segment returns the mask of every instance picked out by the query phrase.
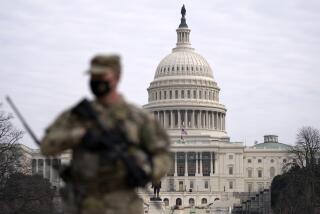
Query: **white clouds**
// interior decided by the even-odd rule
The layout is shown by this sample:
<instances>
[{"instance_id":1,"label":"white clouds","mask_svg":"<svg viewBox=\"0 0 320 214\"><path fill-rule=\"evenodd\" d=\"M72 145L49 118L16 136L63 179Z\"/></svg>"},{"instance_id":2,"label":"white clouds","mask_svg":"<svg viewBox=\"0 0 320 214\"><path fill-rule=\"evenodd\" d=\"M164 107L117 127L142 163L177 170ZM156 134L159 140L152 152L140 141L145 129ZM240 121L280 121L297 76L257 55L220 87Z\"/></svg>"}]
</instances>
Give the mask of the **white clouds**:
<instances>
[{"instance_id":1,"label":"white clouds","mask_svg":"<svg viewBox=\"0 0 320 214\"><path fill-rule=\"evenodd\" d=\"M83 96L88 95L86 77L82 72L87 68L89 59L97 52L119 52L123 56L124 68L124 76L120 87L127 98L141 105L147 102L147 94L146 89L153 78L156 67L160 60L171 51L176 41L175 29L179 24L181 4L185 2L187 10L187 22L191 29L191 42L198 52L208 59L213 68L215 78L221 88L222 101L228 109L228 131L233 140L246 140L251 144L255 139L262 140L262 134L275 133L286 143L292 143L297 129L304 124L320 127L318 110L320 106L319 91L320 76L318 71L319 65L320 27L318 11L320 7L318 1L252 1L248 0L238 1L184 1L135 1L134 5L131 1L56 1L25 0L3 2L0 11L0 62L1 66L0 79L0 96L2 101L4 94L8 93L12 95L36 129L37 135L42 135L44 127L66 106L71 105Z\"/></svg>"}]
</instances>

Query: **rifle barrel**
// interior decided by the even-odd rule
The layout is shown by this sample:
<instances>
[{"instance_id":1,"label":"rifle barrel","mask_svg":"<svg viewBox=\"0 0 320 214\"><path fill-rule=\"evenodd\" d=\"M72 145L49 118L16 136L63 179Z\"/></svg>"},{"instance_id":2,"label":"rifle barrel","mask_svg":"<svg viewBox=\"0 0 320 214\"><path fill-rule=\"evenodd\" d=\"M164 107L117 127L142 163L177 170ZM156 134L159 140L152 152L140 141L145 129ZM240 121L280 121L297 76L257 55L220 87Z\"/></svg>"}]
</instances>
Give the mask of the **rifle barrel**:
<instances>
[{"instance_id":1,"label":"rifle barrel","mask_svg":"<svg viewBox=\"0 0 320 214\"><path fill-rule=\"evenodd\" d=\"M23 117L13 102L9 96L6 96L6 99L10 106L13 110L21 122L24 127L36 144L40 146L40 142L37 138L32 130Z\"/></svg>"}]
</instances>

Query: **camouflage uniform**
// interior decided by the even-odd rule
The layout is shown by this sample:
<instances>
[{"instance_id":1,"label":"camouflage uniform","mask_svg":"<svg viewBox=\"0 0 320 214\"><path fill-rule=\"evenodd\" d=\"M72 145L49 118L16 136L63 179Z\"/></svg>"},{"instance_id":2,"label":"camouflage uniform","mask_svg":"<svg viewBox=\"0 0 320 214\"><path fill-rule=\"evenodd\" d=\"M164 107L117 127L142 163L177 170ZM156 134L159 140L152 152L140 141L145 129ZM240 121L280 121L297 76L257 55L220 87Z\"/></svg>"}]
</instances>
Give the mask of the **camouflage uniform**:
<instances>
[{"instance_id":1,"label":"camouflage uniform","mask_svg":"<svg viewBox=\"0 0 320 214\"><path fill-rule=\"evenodd\" d=\"M73 178L71 183L76 187L79 186L86 188L81 198L77 213L86 214L116 214L132 213L136 214L143 213L142 201L138 196L133 187L127 186L127 171L122 161L118 160L105 164L101 165L99 161L99 157L95 154L88 152L81 146L82 142L73 130L80 128L90 129L95 128L95 124L89 120L85 120L76 115L70 109L61 114L52 125L48 128L41 145L41 152L45 155L54 155L62 152L68 149L72 149L71 172ZM151 174L151 178L153 182L159 182L166 172L169 164L169 158L168 153L169 141L166 134L152 116L135 106L127 103L121 98L118 102L108 106L104 105L98 101L92 101L91 104L100 117L101 117L107 128L111 129L120 124L123 132L126 136L135 146L129 147L128 153L136 158L140 167ZM152 168L150 162L150 156L152 161Z\"/></svg>"}]
</instances>

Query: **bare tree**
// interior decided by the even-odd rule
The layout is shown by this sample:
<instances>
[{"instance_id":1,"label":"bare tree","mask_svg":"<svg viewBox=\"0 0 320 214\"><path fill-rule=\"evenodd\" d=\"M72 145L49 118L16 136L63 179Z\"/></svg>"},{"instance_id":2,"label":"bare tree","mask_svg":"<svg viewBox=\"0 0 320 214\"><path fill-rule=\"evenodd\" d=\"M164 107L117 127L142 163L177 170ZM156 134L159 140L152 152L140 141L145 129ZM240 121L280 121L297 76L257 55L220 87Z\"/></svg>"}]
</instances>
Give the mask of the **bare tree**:
<instances>
[{"instance_id":1,"label":"bare tree","mask_svg":"<svg viewBox=\"0 0 320 214\"><path fill-rule=\"evenodd\" d=\"M275 213L315 213L320 205L320 166L317 160L320 154L320 132L317 128L309 127L302 127L297 134L297 141L294 146L290 147L288 151L296 161L290 163L285 166L286 170L284 174L276 176L272 181L271 190L273 198L273 207Z\"/></svg>"},{"instance_id":2,"label":"bare tree","mask_svg":"<svg viewBox=\"0 0 320 214\"><path fill-rule=\"evenodd\" d=\"M0 111L0 188L4 186L7 180L10 175L19 171L23 171L23 163L19 160L22 156L21 155L21 148L18 144L18 142L23 136L23 131L17 129L13 126L11 121L13 117L12 115L7 113L3 111ZM1 103L0 106L1 108Z\"/></svg>"}]
</instances>

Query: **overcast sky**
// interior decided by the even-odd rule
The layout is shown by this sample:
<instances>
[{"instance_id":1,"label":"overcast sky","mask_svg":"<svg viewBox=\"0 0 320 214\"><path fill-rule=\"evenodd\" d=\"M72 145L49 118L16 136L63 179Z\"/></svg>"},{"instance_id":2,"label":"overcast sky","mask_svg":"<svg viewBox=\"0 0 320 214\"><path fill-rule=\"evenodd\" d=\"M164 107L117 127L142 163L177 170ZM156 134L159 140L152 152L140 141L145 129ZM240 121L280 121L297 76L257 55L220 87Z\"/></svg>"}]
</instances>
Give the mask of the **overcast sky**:
<instances>
[{"instance_id":1,"label":"overcast sky","mask_svg":"<svg viewBox=\"0 0 320 214\"><path fill-rule=\"evenodd\" d=\"M187 22L191 30L191 42L196 51L206 58L212 68L214 77L221 89L220 100L227 108L227 130L232 141L241 141L252 146L255 140L262 142L264 134L278 134L280 142L294 144L297 130L304 125L310 125L320 129L320 12L320 1L276 0L237 0L178 1L166 0L151 1L143 0L130 1L62 0L49 1L37 0L1 0L0 13L0 100L3 104L2 110L11 111L4 99L6 93L11 96L39 137L43 135L44 130L63 109L72 105L85 96L90 96L87 83L88 77L83 73L88 67L89 60L95 53L121 53L124 70L120 90L128 100L139 105L147 104L147 88L153 79L156 68L161 59L170 53L176 42L176 30L180 21L180 8L184 2L187 10ZM27 134L21 141L30 147L35 147ZM15 120L16 125L22 128L19 122Z\"/></svg>"}]
</instances>

